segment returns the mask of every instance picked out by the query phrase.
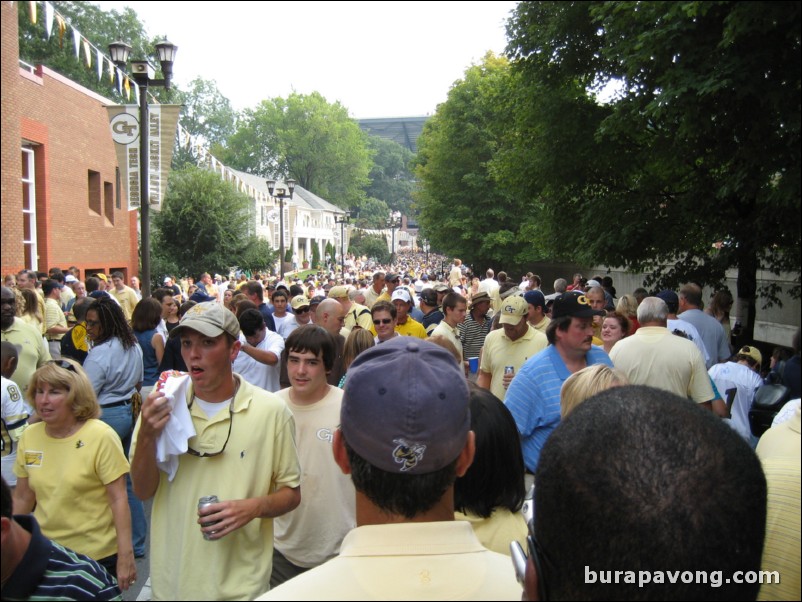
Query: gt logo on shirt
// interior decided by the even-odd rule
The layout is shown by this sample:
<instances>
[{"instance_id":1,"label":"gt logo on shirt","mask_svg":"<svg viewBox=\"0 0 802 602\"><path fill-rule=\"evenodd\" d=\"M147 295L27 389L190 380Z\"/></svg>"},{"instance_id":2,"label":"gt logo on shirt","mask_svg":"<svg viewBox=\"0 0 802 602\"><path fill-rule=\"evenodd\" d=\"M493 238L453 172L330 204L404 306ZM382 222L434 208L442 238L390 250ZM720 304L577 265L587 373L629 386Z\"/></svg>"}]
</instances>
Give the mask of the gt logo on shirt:
<instances>
[{"instance_id":1,"label":"gt logo on shirt","mask_svg":"<svg viewBox=\"0 0 802 602\"><path fill-rule=\"evenodd\" d=\"M320 428L316 434L317 438L323 441L327 441L329 443L333 443L333 437L331 429L325 428Z\"/></svg>"},{"instance_id":2,"label":"gt logo on shirt","mask_svg":"<svg viewBox=\"0 0 802 602\"><path fill-rule=\"evenodd\" d=\"M43 460L43 451L25 451L24 460L25 466L30 467L41 467Z\"/></svg>"}]
</instances>

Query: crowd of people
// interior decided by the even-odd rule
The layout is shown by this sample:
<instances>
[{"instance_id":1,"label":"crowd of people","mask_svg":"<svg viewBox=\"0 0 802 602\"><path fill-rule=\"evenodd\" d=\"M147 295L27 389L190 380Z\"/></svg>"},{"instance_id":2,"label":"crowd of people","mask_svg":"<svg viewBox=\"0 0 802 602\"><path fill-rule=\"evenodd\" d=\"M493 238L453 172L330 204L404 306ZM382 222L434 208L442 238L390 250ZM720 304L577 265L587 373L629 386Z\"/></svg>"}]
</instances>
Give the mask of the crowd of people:
<instances>
[{"instance_id":1,"label":"crowd of people","mask_svg":"<svg viewBox=\"0 0 802 602\"><path fill-rule=\"evenodd\" d=\"M776 349L768 362L755 344L731 346L729 292L718 291L705 303L702 286L689 282L675 290L617 292L610 277L557 279L547 292L537 274L472 273L457 259L402 252L390 266L350 257L345 270L273 276L202 273L196 280L165 275L151 296L143 298L137 277L54 269L44 275L25 270L6 278L2 288L3 600L43 594L116 599L137 581L135 558L149 556L153 599L520 599L569 598L690 598L800 598L800 333L796 331L793 350ZM765 435L749 417L761 387L776 387L786 403ZM774 583L699 582L698 574L780 571ZM42 549L84 577L58 580L58 569L30 557ZM693 582L658 583L654 575L671 570L696 574ZM604 581L605 574L632 570L647 585ZM141 502L153 499L149 522Z\"/></svg>"}]
</instances>

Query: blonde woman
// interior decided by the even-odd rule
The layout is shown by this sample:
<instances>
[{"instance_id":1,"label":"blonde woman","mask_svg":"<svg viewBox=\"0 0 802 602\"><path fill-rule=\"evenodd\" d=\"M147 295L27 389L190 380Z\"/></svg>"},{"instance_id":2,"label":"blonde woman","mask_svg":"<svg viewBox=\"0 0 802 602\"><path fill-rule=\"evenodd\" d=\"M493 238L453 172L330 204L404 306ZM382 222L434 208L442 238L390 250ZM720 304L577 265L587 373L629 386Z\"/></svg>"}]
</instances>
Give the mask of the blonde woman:
<instances>
[{"instance_id":1,"label":"blonde woman","mask_svg":"<svg viewBox=\"0 0 802 602\"><path fill-rule=\"evenodd\" d=\"M116 577L120 588L125 591L134 583L136 576L130 517L125 478L130 469L119 437L111 427L99 420L100 410L94 390L85 372L78 363L68 359L50 361L34 373L26 394L42 421L28 427L21 436L14 471L18 478L13 500L15 514L33 513L46 537L95 560Z\"/></svg>"},{"instance_id":2,"label":"blonde woman","mask_svg":"<svg viewBox=\"0 0 802 602\"><path fill-rule=\"evenodd\" d=\"M626 294L619 298L616 307L616 312L625 316L629 322L629 326L628 335L633 335L638 329L640 325L637 319L637 313L638 303L636 298L631 294Z\"/></svg>"},{"instance_id":3,"label":"blonde woman","mask_svg":"<svg viewBox=\"0 0 802 602\"><path fill-rule=\"evenodd\" d=\"M580 404L601 391L614 387L630 384L627 377L620 371L602 364L597 364L583 369L571 375L563 384L561 390L561 418L563 419Z\"/></svg>"}]
</instances>

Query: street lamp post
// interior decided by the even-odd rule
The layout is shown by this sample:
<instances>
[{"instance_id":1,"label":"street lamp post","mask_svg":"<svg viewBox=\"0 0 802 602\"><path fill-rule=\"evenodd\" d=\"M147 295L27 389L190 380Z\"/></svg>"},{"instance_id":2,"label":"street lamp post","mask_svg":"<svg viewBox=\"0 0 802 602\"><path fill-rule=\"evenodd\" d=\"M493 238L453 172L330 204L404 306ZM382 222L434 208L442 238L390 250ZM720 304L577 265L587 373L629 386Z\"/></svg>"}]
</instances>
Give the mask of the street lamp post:
<instances>
[{"instance_id":1,"label":"street lamp post","mask_svg":"<svg viewBox=\"0 0 802 602\"><path fill-rule=\"evenodd\" d=\"M398 211L392 211L386 222L388 227L391 229L392 236L391 249L391 263L394 263L395 259L395 233L396 229L400 228L402 220L401 217L401 213Z\"/></svg>"},{"instance_id":2,"label":"street lamp post","mask_svg":"<svg viewBox=\"0 0 802 602\"><path fill-rule=\"evenodd\" d=\"M341 224L341 238L340 242L341 250L340 248L341 270L341 276L344 280L345 276L345 266L344 243L345 238L344 233L345 225L349 223L350 217L350 212L346 211L342 216L338 215L335 215L335 223Z\"/></svg>"},{"instance_id":3,"label":"street lamp post","mask_svg":"<svg viewBox=\"0 0 802 602\"><path fill-rule=\"evenodd\" d=\"M269 195L279 199L280 207L279 218L280 236L279 255L280 253L279 263L280 267L279 271L280 275L280 280L284 280L284 256L285 252L284 247L284 198L292 199L296 181L289 178L286 182L286 187L275 188L276 180L266 180Z\"/></svg>"},{"instance_id":4,"label":"street lamp post","mask_svg":"<svg viewBox=\"0 0 802 602\"><path fill-rule=\"evenodd\" d=\"M139 151L140 175L140 195L142 291L143 296L149 296L151 292L149 218L150 209L149 146L149 108L147 100L148 87L161 87L170 90L173 64L178 47L166 40L155 45L157 50L164 79L154 79L155 71L147 60L131 61L132 77L139 87L139 119L140 141ZM120 70L124 72L132 47L120 41L109 44L109 53L113 62Z\"/></svg>"}]
</instances>

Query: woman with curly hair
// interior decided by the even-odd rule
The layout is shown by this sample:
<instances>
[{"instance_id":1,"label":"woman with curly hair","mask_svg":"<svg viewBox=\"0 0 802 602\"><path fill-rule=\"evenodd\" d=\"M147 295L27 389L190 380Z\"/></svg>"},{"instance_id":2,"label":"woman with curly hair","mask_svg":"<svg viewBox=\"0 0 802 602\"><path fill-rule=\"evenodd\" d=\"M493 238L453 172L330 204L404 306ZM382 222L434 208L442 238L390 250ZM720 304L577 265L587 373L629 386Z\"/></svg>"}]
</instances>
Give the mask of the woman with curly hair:
<instances>
[{"instance_id":1,"label":"woman with curly hair","mask_svg":"<svg viewBox=\"0 0 802 602\"><path fill-rule=\"evenodd\" d=\"M119 305L109 296L101 296L87 309L86 320L87 336L92 343L84 364L84 368L97 396L102 412L102 420L111 426L119 436L126 456L129 450L133 428L132 402L140 387L144 375L142 350ZM128 478L128 494L132 520L134 552L137 557L144 556L147 527L142 504L134 495Z\"/></svg>"}]
</instances>

